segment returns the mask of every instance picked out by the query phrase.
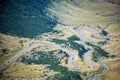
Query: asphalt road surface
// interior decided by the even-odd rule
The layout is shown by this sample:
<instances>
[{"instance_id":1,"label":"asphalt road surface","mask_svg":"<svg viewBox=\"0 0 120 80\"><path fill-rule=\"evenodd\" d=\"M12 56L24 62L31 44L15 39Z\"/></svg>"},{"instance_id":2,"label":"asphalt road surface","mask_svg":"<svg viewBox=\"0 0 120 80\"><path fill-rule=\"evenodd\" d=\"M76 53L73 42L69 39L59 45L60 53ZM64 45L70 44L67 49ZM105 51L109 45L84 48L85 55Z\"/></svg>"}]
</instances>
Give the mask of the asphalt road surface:
<instances>
[{"instance_id":1,"label":"asphalt road surface","mask_svg":"<svg viewBox=\"0 0 120 80\"><path fill-rule=\"evenodd\" d=\"M17 60L23 55L26 53L28 52L26 51L29 51L33 45L44 43L51 44L49 45L54 45L59 49L63 50L64 51L70 56L69 63L71 66L75 66L74 61L76 57L76 56L71 53L58 45L52 42L46 41L41 41L37 42L30 42L27 47L28 48L26 48L16 55L14 56L10 59L4 63L0 66L0 71L7 67L7 66Z\"/></svg>"},{"instance_id":2,"label":"asphalt road surface","mask_svg":"<svg viewBox=\"0 0 120 80\"><path fill-rule=\"evenodd\" d=\"M83 45L85 48L85 49L89 49L85 54L85 58L88 63L88 66L91 67L93 66L93 62L90 57L91 53L93 52L93 48L90 46L86 45L86 39L83 37L87 36L83 34L85 33L83 33L81 28L81 31L78 31L70 28L70 30L78 36L79 36L79 37L81 41L78 41L78 43ZM79 34L79 32L80 32L80 33ZM96 41L95 40L95 42L96 42Z\"/></svg>"},{"instance_id":3,"label":"asphalt road surface","mask_svg":"<svg viewBox=\"0 0 120 80\"><path fill-rule=\"evenodd\" d=\"M18 54L13 57L4 63L0 66L0 71L7 67L7 66L17 60L19 59L17 58L19 58L23 55L28 51L29 51L33 44L31 43L29 43L27 47L28 48L26 48L23 50Z\"/></svg>"}]
</instances>

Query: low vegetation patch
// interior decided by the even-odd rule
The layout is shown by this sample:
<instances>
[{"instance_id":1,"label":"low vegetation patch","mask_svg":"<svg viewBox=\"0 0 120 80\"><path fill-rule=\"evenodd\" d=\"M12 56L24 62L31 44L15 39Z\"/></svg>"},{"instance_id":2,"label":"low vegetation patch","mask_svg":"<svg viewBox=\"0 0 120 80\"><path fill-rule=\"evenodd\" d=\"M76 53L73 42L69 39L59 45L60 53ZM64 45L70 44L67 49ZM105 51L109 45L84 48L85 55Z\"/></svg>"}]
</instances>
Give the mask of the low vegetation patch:
<instances>
[{"instance_id":1,"label":"low vegetation patch","mask_svg":"<svg viewBox=\"0 0 120 80\"><path fill-rule=\"evenodd\" d=\"M52 33L58 34L62 32L58 30L54 30L53 28Z\"/></svg>"},{"instance_id":2,"label":"low vegetation patch","mask_svg":"<svg viewBox=\"0 0 120 80\"><path fill-rule=\"evenodd\" d=\"M22 57L20 61L26 64L45 64L50 65L47 67L51 70L53 70L59 72L58 74L54 75L54 78L53 76L49 76L46 80L57 80L55 79L60 80L67 80L67 79L71 80L75 79L73 80L82 80L81 76L80 78L80 73L75 71L69 71L67 68L60 65L59 66L60 62L60 59L56 56L54 55L56 54L55 51L45 52L43 52L39 51L41 52L36 52L31 54L30 56L26 56ZM65 57L64 55L63 57Z\"/></svg>"},{"instance_id":3,"label":"low vegetation patch","mask_svg":"<svg viewBox=\"0 0 120 80\"><path fill-rule=\"evenodd\" d=\"M104 57L108 58L110 56L108 55L109 53L99 47L94 45L90 43L87 43L88 45L93 47L94 49L93 55L92 58L95 62L99 61L99 58L100 60L103 56Z\"/></svg>"},{"instance_id":4,"label":"low vegetation patch","mask_svg":"<svg viewBox=\"0 0 120 80\"><path fill-rule=\"evenodd\" d=\"M75 50L78 50L79 54L79 55L83 60L83 54L87 51L84 47L84 46L77 43L73 41L69 40L65 40L57 39L53 39L52 42L55 42L57 44L64 44L69 47Z\"/></svg>"},{"instance_id":5,"label":"low vegetation patch","mask_svg":"<svg viewBox=\"0 0 120 80\"><path fill-rule=\"evenodd\" d=\"M68 40L73 41L80 40L80 38L75 35L74 35L70 37L69 36Z\"/></svg>"}]
</instances>

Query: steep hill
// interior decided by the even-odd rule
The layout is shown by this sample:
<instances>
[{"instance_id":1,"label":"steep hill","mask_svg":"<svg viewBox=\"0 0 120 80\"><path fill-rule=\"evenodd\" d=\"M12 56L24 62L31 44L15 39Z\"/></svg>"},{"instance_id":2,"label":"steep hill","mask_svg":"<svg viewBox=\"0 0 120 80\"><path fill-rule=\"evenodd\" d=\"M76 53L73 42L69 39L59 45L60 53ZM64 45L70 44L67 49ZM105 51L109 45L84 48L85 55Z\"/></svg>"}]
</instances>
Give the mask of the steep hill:
<instances>
[{"instance_id":1,"label":"steep hill","mask_svg":"<svg viewBox=\"0 0 120 80\"><path fill-rule=\"evenodd\" d=\"M52 4L48 9L49 12L58 17L59 21L59 23L60 23L73 26L79 25L80 23L84 24L88 26L101 25L99 26L104 27L109 24L112 23L116 22L119 18L120 17L119 13L120 15L120 9L119 11L120 6L118 5L109 3L103 0L63 0L65 1L61 1L57 2L59 1L52 2Z\"/></svg>"},{"instance_id":2,"label":"steep hill","mask_svg":"<svg viewBox=\"0 0 120 80\"><path fill-rule=\"evenodd\" d=\"M51 31L52 29L53 28L54 28L57 23L57 22L54 16L50 16L52 17L46 15L46 13L47 13L45 9L46 9L51 2L50 1L52 0L44 0L46 1L40 0L0 0L0 32L6 34L11 34L16 36L16 35L20 37L25 37L32 38L37 35L42 33Z\"/></svg>"},{"instance_id":3,"label":"steep hill","mask_svg":"<svg viewBox=\"0 0 120 80\"><path fill-rule=\"evenodd\" d=\"M120 7L117 5L115 4L119 4L120 0L44 0L46 1L40 0L34 0L36 1L30 0L3 0L5 1L0 1L0 32L6 34L10 34L21 37L25 37L32 38L39 34L52 31L52 30L57 24L57 22L64 24L74 25L78 25L81 23L85 24L89 26L99 25L103 27L111 23L113 23L119 19L120 13L119 9Z\"/></svg>"}]
</instances>

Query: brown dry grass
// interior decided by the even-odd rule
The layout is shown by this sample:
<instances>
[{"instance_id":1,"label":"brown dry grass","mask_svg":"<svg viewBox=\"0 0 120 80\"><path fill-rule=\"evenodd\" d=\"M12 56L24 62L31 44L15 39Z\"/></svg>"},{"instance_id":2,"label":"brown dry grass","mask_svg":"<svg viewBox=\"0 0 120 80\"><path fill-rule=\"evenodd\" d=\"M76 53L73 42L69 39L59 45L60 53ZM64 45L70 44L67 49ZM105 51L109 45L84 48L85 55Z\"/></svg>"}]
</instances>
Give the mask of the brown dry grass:
<instances>
[{"instance_id":1,"label":"brown dry grass","mask_svg":"<svg viewBox=\"0 0 120 80\"><path fill-rule=\"evenodd\" d=\"M24 49L28 44L29 40L30 39L22 38L14 37L9 35L5 35L0 33L0 66L2 64L9 59L15 55L20 52L20 50ZM18 42L23 41L23 47L21 47L20 43ZM1 50L6 49L7 51L7 53L5 53Z\"/></svg>"},{"instance_id":2,"label":"brown dry grass","mask_svg":"<svg viewBox=\"0 0 120 80\"><path fill-rule=\"evenodd\" d=\"M47 71L46 67L48 65L34 65L36 64L32 65L26 65L21 63L15 62L13 63L3 71L4 75L2 76L6 79L9 79L7 78L11 77L15 79L20 79L18 78L23 77L23 79L21 80L25 79L24 80L32 78L30 79L35 80L40 80L38 79L42 80L45 80L45 74L46 76L49 75L53 75L58 73L50 70L48 70L48 72L45 72L46 69Z\"/></svg>"},{"instance_id":3,"label":"brown dry grass","mask_svg":"<svg viewBox=\"0 0 120 80\"><path fill-rule=\"evenodd\" d=\"M68 24L75 24L84 23L90 25L101 25L99 26L104 27L109 23L114 22L115 20L119 18L120 14L119 13L120 12L119 7L118 5L107 3L102 1L100 2L93 2L86 0L82 1L76 0L74 0L78 2L76 3L79 5L73 5L64 1L58 4L59 3L53 3L54 7L51 8L53 9L48 9L50 12L57 16L61 19L63 23ZM102 16L102 14L108 15L111 14L115 14L113 13L118 13L116 14L113 16ZM101 15L96 15L95 13L99 13Z\"/></svg>"},{"instance_id":4,"label":"brown dry grass","mask_svg":"<svg viewBox=\"0 0 120 80\"><path fill-rule=\"evenodd\" d=\"M115 54L119 54L120 56L120 39L119 38L115 38L111 40L110 43L111 44L107 44L104 46L102 48L111 53Z\"/></svg>"},{"instance_id":5,"label":"brown dry grass","mask_svg":"<svg viewBox=\"0 0 120 80\"><path fill-rule=\"evenodd\" d=\"M106 62L109 66L109 70L105 73L100 76L98 80L120 80L120 59L116 59L118 60L110 60Z\"/></svg>"},{"instance_id":6,"label":"brown dry grass","mask_svg":"<svg viewBox=\"0 0 120 80\"><path fill-rule=\"evenodd\" d=\"M113 24L109 26L106 30L106 31L111 34L108 35L112 36L116 36L120 34L120 23L115 23L117 24Z\"/></svg>"}]
</instances>

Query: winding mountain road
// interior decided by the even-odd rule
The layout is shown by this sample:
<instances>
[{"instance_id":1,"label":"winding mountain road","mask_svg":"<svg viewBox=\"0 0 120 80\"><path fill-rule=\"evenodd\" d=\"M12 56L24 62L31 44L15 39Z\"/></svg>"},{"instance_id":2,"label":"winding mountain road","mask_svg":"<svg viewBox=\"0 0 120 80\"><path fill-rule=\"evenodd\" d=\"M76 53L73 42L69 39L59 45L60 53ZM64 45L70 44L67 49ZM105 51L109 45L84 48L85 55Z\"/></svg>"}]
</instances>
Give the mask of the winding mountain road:
<instances>
[{"instance_id":1,"label":"winding mountain road","mask_svg":"<svg viewBox=\"0 0 120 80\"><path fill-rule=\"evenodd\" d=\"M76 30L75 30L70 27L69 29L76 35L80 38L80 41L76 41L77 43L82 44L85 48L85 49L89 50L85 53L85 58L88 63L89 68L90 67L93 67L93 62L90 57L91 53L93 52L93 48L90 46L89 46L86 44L87 40L85 38L85 34L81 31L84 29ZM98 42L96 40L93 41ZM79 34L79 32L80 32L80 33Z\"/></svg>"},{"instance_id":2,"label":"winding mountain road","mask_svg":"<svg viewBox=\"0 0 120 80\"><path fill-rule=\"evenodd\" d=\"M37 45L42 43L46 43L51 45L55 45L55 47L64 51L70 56L69 60L69 64L73 66L75 66L74 61L76 56L71 53L67 50L66 50L63 48L59 46L59 45L49 41L40 41L38 42L30 42L27 47L28 48L26 48L16 55L14 56L10 59L4 63L0 66L0 72L2 70L12 63L17 60L23 55L27 53L27 51L29 51L32 47L33 45Z\"/></svg>"},{"instance_id":3,"label":"winding mountain road","mask_svg":"<svg viewBox=\"0 0 120 80\"><path fill-rule=\"evenodd\" d=\"M67 50L63 48L59 45L49 41L42 41L34 42L35 41L31 42L28 44L27 48L26 48L16 55L9 60L4 63L0 66L0 71L7 67L7 66L17 60L28 51L31 50L29 49L33 47L32 46L37 44L46 43L51 45L55 45L55 47L64 51L70 56L69 60L69 64L72 66L76 66L76 64L74 64L75 58L76 60L76 55L75 55ZM84 38L84 33L83 35L82 30L79 34L78 32L80 31L76 31L70 28L70 30L76 34L78 36L79 36L81 41L77 43L83 44L82 45L87 49L89 50L85 53L85 58L88 63L88 66L91 67L93 66L93 62L90 57L91 53L93 52L93 48L92 47L85 44L86 40Z\"/></svg>"},{"instance_id":4,"label":"winding mountain road","mask_svg":"<svg viewBox=\"0 0 120 80\"><path fill-rule=\"evenodd\" d=\"M93 67L93 62L90 57L91 53L93 52L93 48L90 46L86 45L86 44L79 41L75 41L76 43L81 44L85 47L86 50L87 48L87 52L85 54L85 58L88 63L89 68L90 67Z\"/></svg>"},{"instance_id":5,"label":"winding mountain road","mask_svg":"<svg viewBox=\"0 0 120 80\"><path fill-rule=\"evenodd\" d=\"M68 64L72 66L77 66L74 64L75 58L76 60L76 55L75 55L69 51L64 48L63 49L60 45L53 43L55 42L45 41L40 41L42 42L38 42L38 44L41 43L46 43L52 45L53 45L58 49L60 49L68 54L70 58L69 57L69 61Z\"/></svg>"},{"instance_id":6,"label":"winding mountain road","mask_svg":"<svg viewBox=\"0 0 120 80\"><path fill-rule=\"evenodd\" d=\"M28 52L26 51L29 51L33 44L31 43L29 43L27 47L28 48L26 48L16 55L12 57L12 58L7 61L0 66L0 71L7 67L7 66L17 60L23 55L26 53Z\"/></svg>"}]
</instances>

